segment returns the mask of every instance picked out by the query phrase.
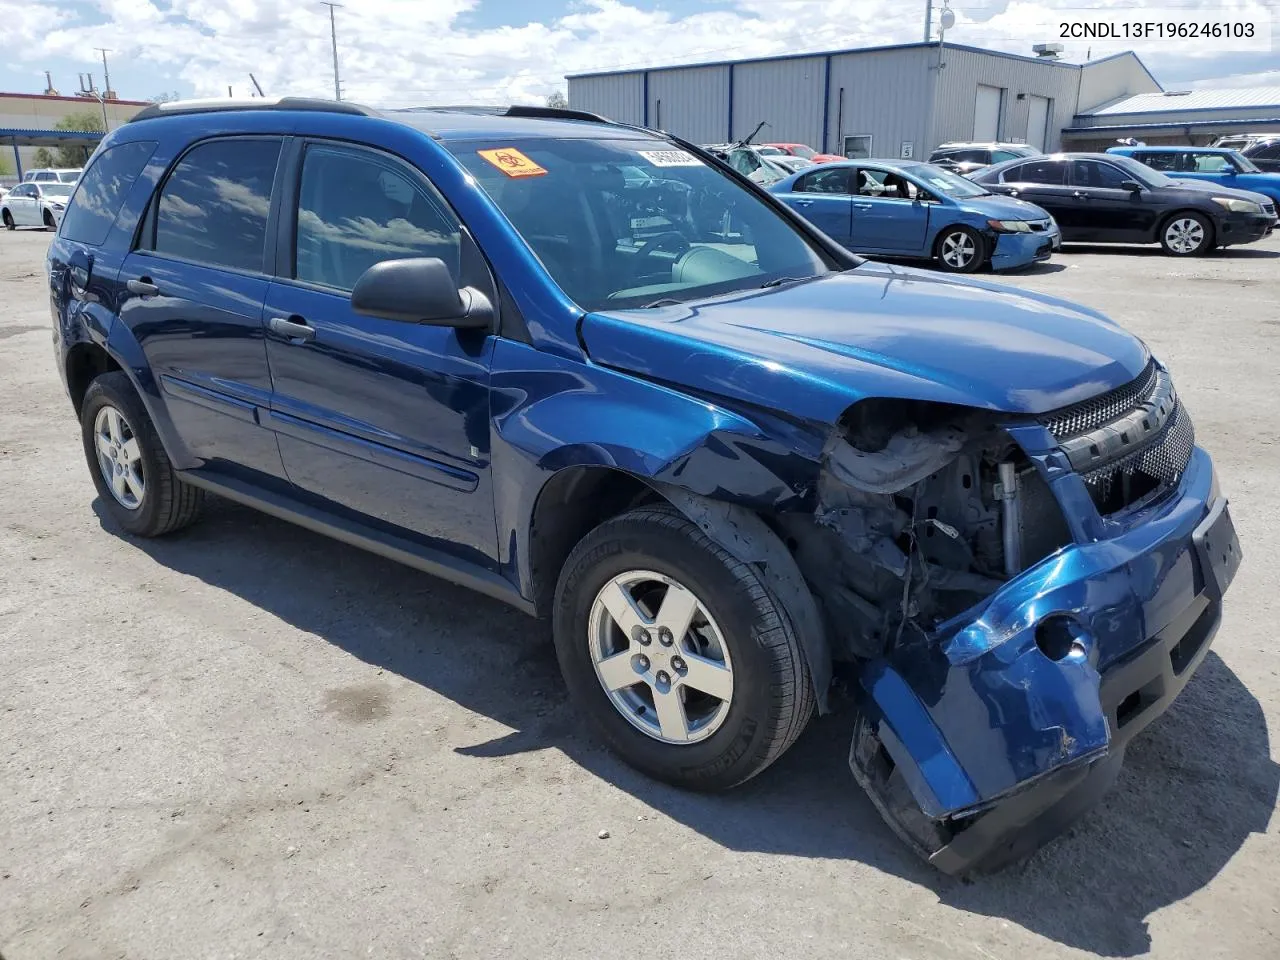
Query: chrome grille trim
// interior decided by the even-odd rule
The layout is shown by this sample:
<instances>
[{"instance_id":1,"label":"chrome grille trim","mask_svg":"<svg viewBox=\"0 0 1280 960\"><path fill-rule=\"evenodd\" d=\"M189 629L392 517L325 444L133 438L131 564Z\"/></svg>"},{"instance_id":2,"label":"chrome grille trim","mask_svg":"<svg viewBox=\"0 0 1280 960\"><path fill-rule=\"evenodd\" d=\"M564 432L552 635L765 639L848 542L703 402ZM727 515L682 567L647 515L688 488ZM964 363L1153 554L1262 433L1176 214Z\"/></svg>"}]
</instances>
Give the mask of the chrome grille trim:
<instances>
[{"instance_id":1,"label":"chrome grille trim","mask_svg":"<svg viewBox=\"0 0 1280 960\"><path fill-rule=\"evenodd\" d=\"M1156 379L1157 368L1153 359L1136 379L1125 385L1107 393L1041 415L1040 419L1043 424L1057 440L1061 441L1083 434L1112 422L1130 412L1138 402L1150 393Z\"/></svg>"}]
</instances>

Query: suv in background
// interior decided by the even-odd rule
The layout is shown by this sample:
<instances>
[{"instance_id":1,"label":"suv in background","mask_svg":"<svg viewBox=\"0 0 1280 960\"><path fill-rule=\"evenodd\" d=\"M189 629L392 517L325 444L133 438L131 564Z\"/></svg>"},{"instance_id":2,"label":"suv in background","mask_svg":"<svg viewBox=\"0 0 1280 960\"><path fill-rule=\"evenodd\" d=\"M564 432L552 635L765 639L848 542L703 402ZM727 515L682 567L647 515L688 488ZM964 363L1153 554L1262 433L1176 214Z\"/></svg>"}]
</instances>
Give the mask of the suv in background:
<instances>
[{"instance_id":1,"label":"suv in background","mask_svg":"<svg viewBox=\"0 0 1280 960\"><path fill-rule=\"evenodd\" d=\"M1244 134L1221 137L1212 144L1213 147L1237 150L1262 171L1280 173L1280 133L1268 133L1266 134Z\"/></svg>"},{"instance_id":2,"label":"suv in background","mask_svg":"<svg viewBox=\"0 0 1280 960\"><path fill-rule=\"evenodd\" d=\"M1280 205L1280 173L1263 172L1239 151L1223 148L1167 146L1125 146L1109 147L1107 153L1130 157L1176 180L1197 181L1261 194L1275 205Z\"/></svg>"},{"instance_id":3,"label":"suv in background","mask_svg":"<svg viewBox=\"0 0 1280 960\"><path fill-rule=\"evenodd\" d=\"M859 260L724 162L677 137L552 108L371 110L348 102L263 99L152 105L103 138L46 257L55 349L106 523L136 536L161 536L191 524L212 492L547 617L566 686L607 744L636 769L685 788L728 789L765 770L796 740L815 710L826 711L837 666L857 698L848 762L884 817L937 867L954 873L992 865L1049 837L1114 781L1130 737L1166 709L1206 654L1240 555L1226 501L1167 372L1139 339L1094 311L1042 295Z\"/></svg>"},{"instance_id":4,"label":"suv in background","mask_svg":"<svg viewBox=\"0 0 1280 960\"><path fill-rule=\"evenodd\" d=\"M1025 144L994 142L956 142L939 145L930 156L928 161L952 172L965 175L989 165L1020 157L1030 157L1042 155L1042 151Z\"/></svg>"},{"instance_id":5,"label":"suv in background","mask_svg":"<svg viewBox=\"0 0 1280 960\"><path fill-rule=\"evenodd\" d=\"M75 184L82 172L82 168L37 168L24 172L23 182L50 183L64 183Z\"/></svg>"}]
</instances>

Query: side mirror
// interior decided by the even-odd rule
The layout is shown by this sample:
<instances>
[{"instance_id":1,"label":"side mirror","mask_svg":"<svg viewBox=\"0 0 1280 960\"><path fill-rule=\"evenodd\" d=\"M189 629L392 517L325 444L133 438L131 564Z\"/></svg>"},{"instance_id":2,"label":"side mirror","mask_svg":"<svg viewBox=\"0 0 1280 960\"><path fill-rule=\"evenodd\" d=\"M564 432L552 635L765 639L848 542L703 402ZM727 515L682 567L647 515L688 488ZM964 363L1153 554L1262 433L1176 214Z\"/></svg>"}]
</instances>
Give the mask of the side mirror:
<instances>
[{"instance_id":1,"label":"side mirror","mask_svg":"<svg viewBox=\"0 0 1280 960\"><path fill-rule=\"evenodd\" d=\"M369 268L357 281L350 298L353 310L362 315L403 322L460 328L478 328L491 326L494 309L486 296L473 288L459 288L443 261L437 258L414 258L383 261Z\"/></svg>"},{"instance_id":2,"label":"side mirror","mask_svg":"<svg viewBox=\"0 0 1280 960\"><path fill-rule=\"evenodd\" d=\"M1238 172L1234 165L1230 164L1226 164L1222 169L1222 173L1229 176L1235 176Z\"/></svg>"},{"instance_id":3,"label":"side mirror","mask_svg":"<svg viewBox=\"0 0 1280 960\"><path fill-rule=\"evenodd\" d=\"M1135 193L1143 191L1143 187L1141 183L1135 180L1124 180L1120 185L1121 188Z\"/></svg>"}]
</instances>

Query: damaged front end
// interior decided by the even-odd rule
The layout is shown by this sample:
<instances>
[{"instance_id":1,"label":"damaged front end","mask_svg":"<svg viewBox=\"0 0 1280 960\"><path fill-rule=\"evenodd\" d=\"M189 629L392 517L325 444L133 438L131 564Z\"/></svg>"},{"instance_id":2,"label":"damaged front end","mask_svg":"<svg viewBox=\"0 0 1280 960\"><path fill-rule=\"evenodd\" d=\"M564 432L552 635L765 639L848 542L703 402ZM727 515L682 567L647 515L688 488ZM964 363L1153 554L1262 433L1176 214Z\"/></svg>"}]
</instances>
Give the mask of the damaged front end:
<instances>
[{"instance_id":1,"label":"damaged front end","mask_svg":"<svg viewBox=\"0 0 1280 960\"><path fill-rule=\"evenodd\" d=\"M1194 446L1189 419L1163 370L1153 363L1137 381L1100 398L1043 416L1018 418L935 404L870 399L854 406L825 447L814 512L781 515L779 529L819 604L836 658L856 664L859 709L848 761L855 776L892 828L919 853L948 874L988 870L1030 851L1078 816L1115 779L1128 739L1164 710L1202 659L1220 619L1221 598L1239 563L1239 546L1207 456Z\"/></svg>"}]
</instances>

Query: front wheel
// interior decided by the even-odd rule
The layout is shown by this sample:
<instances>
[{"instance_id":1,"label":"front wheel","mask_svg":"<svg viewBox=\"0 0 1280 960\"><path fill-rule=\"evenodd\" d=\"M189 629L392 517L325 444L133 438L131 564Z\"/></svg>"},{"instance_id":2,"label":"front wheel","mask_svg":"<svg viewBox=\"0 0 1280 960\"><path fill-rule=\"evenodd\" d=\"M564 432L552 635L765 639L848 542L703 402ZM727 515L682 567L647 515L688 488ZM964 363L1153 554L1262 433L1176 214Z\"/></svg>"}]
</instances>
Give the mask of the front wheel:
<instances>
[{"instance_id":1,"label":"front wheel","mask_svg":"<svg viewBox=\"0 0 1280 960\"><path fill-rule=\"evenodd\" d=\"M1213 229L1208 219L1197 213L1188 211L1176 214L1164 225L1161 234L1161 244L1166 254L1182 257L1198 256L1209 252L1213 245Z\"/></svg>"},{"instance_id":2,"label":"front wheel","mask_svg":"<svg viewBox=\"0 0 1280 960\"><path fill-rule=\"evenodd\" d=\"M935 258L942 269L951 272L972 273L978 270L987 259L986 240L976 231L966 226L955 226L944 229L940 234L935 245Z\"/></svg>"},{"instance_id":3,"label":"front wheel","mask_svg":"<svg viewBox=\"0 0 1280 960\"><path fill-rule=\"evenodd\" d=\"M732 787L759 773L780 756L800 734L813 711L814 693L800 644L787 613L750 566L739 561L672 508L642 507L606 522L586 536L570 554L558 582L554 614L554 635L558 658L571 695L591 719L608 745L626 762L656 779L692 789L712 790Z\"/></svg>"},{"instance_id":4,"label":"front wheel","mask_svg":"<svg viewBox=\"0 0 1280 960\"><path fill-rule=\"evenodd\" d=\"M16 224L9 210L5 209L0 214L2 218L5 229L12 231L16 229Z\"/></svg>"},{"instance_id":5,"label":"front wheel","mask_svg":"<svg viewBox=\"0 0 1280 960\"><path fill-rule=\"evenodd\" d=\"M43 222L46 229L51 231L56 230L56 222L52 213L46 209L43 213Z\"/></svg>"}]
</instances>

